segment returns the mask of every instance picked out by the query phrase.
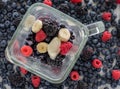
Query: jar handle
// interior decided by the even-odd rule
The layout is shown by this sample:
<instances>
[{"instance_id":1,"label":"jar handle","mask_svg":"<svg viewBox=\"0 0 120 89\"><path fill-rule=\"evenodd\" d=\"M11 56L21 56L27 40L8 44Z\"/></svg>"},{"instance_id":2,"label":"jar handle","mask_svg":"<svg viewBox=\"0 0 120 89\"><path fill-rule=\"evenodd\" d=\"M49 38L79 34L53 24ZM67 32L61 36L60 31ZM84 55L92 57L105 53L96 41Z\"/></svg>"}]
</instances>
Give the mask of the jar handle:
<instances>
[{"instance_id":1,"label":"jar handle","mask_svg":"<svg viewBox=\"0 0 120 89\"><path fill-rule=\"evenodd\" d=\"M92 36L100 33L104 31L105 31L105 27L103 22L101 21L100 21L87 25L87 27L89 31L89 36Z\"/></svg>"}]
</instances>

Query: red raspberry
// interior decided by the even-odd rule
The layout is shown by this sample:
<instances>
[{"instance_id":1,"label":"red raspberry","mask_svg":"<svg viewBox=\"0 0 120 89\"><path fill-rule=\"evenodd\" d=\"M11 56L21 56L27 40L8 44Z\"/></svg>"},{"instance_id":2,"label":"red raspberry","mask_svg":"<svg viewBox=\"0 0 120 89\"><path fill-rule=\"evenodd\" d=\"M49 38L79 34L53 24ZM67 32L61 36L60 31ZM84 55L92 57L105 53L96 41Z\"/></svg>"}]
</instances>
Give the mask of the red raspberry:
<instances>
[{"instance_id":1,"label":"red raspberry","mask_svg":"<svg viewBox=\"0 0 120 89\"><path fill-rule=\"evenodd\" d=\"M81 0L69 0L73 3L76 4L77 3L81 3L83 1Z\"/></svg>"},{"instance_id":2,"label":"red raspberry","mask_svg":"<svg viewBox=\"0 0 120 89\"><path fill-rule=\"evenodd\" d=\"M119 4L120 4L120 0L116 0L116 3Z\"/></svg>"},{"instance_id":3,"label":"red raspberry","mask_svg":"<svg viewBox=\"0 0 120 89\"><path fill-rule=\"evenodd\" d=\"M21 67L20 66L20 70L24 75L28 73L29 72L25 69Z\"/></svg>"},{"instance_id":4,"label":"red raspberry","mask_svg":"<svg viewBox=\"0 0 120 89\"><path fill-rule=\"evenodd\" d=\"M32 78L32 83L35 88L39 87L41 79L39 78L41 77L36 76L32 76L31 80Z\"/></svg>"},{"instance_id":5,"label":"red raspberry","mask_svg":"<svg viewBox=\"0 0 120 89\"><path fill-rule=\"evenodd\" d=\"M106 21L110 21L111 19L111 13L109 12L105 12L102 14L102 18Z\"/></svg>"},{"instance_id":6,"label":"red raspberry","mask_svg":"<svg viewBox=\"0 0 120 89\"><path fill-rule=\"evenodd\" d=\"M102 66L102 62L98 59L94 59L92 62L93 67L96 68L101 68Z\"/></svg>"},{"instance_id":7,"label":"red raspberry","mask_svg":"<svg viewBox=\"0 0 120 89\"><path fill-rule=\"evenodd\" d=\"M112 78L115 80L119 80L120 78L120 70L112 70Z\"/></svg>"},{"instance_id":8,"label":"red raspberry","mask_svg":"<svg viewBox=\"0 0 120 89\"><path fill-rule=\"evenodd\" d=\"M66 55L71 48L73 44L70 42L63 42L62 44L61 42L60 51L61 49L60 54L65 55Z\"/></svg>"},{"instance_id":9,"label":"red raspberry","mask_svg":"<svg viewBox=\"0 0 120 89\"><path fill-rule=\"evenodd\" d=\"M24 56L28 57L33 53L33 49L29 46L25 45L21 47L21 52Z\"/></svg>"},{"instance_id":10,"label":"red raspberry","mask_svg":"<svg viewBox=\"0 0 120 89\"><path fill-rule=\"evenodd\" d=\"M43 3L47 5L52 6L52 1L50 0L44 0Z\"/></svg>"},{"instance_id":11,"label":"red raspberry","mask_svg":"<svg viewBox=\"0 0 120 89\"><path fill-rule=\"evenodd\" d=\"M46 40L47 35L45 34L43 30L41 30L37 33L36 34L35 38L36 42L40 42L44 40L45 38Z\"/></svg>"},{"instance_id":12,"label":"red raspberry","mask_svg":"<svg viewBox=\"0 0 120 89\"><path fill-rule=\"evenodd\" d=\"M80 76L78 72L76 71L72 71L70 74L70 78L74 81L78 81L80 78Z\"/></svg>"},{"instance_id":13,"label":"red raspberry","mask_svg":"<svg viewBox=\"0 0 120 89\"><path fill-rule=\"evenodd\" d=\"M105 42L111 39L112 35L109 31L105 31L102 36L102 41Z\"/></svg>"}]
</instances>

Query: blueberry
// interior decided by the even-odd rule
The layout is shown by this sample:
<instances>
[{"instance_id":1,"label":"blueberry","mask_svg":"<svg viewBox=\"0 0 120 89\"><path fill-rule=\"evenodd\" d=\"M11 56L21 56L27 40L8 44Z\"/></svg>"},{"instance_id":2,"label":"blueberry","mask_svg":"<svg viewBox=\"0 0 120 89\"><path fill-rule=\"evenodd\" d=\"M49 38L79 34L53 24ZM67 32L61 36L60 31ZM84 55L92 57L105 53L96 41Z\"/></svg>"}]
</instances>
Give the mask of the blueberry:
<instances>
[{"instance_id":1,"label":"blueberry","mask_svg":"<svg viewBox=\"0 0 120 89\"><path fill-rule=\"evenodd\" d=\"M111 23L107 22L105 25L105 26L107 29L111 27Z\"/></svg>"},{"instance_id":2,"label":"blueberry","mask_svg":"<svg viewBox=\"0 0 120 89\"><path fill-rule=\"evenodd\" d=\"M15 18L19 17L19 13L17 12L13 12L12 18L13 16L14 20Z\"/></svg>"},{"instance_id":3,"label":"blueberry","mask_svg":"<svg viewBox=\"0 0 120 89\"><path fill-rule=\"evenodd\" d=\"M116 88L117 86L117 84L116 83L112 83L111 86L112 88Z\"/></svg>"},{"instance_id":4,"label":"blueberry","mask_svg":"<svg viewBox=\"0 0 120 89\"><path fill-rule=\"evenodd\" d=\"M7 44L6 40L2 40L0 43L1 48L2 47L5 47Z\"/></svg>"},{"instance_id":5,"label":"blueberry","mask_svg":"<svg viewBox=\"0 0 120 89\"><path fill-rule=\"evenodd\" d=\"M111 55L112 58L116 58L116 54L115 53Z\"/></svg>"},{"instance_id":6,"label":"blueberry","mask_svg":"<svg viewBox=\"0 0 120 89\"><path fill-rule=\"evenodd\" d=\"M28 0L26 4L28 5L32 5L32 2L29 0ZM24 3L23 6L24 7L25 7Z\"/></svg>"},{"instance_id":7,"label":"blueberry","mask_svg":"<svg viewBox=\"0 0 120 89\"><path fill-rule=\"evenodd\" d=\"M10 25L10 21L5 21L5 26L7 29Z\"/></svg>"},{"instance_id":8,"label":"blueberry","mask_svg":"<svg viewBox=\"0 0 120 89\"><path fill-rule=\"evenodd\" d=\"M89 9L92 7L92 3L89 3L85 6Z\"/></svg>"},{"instance_id":9,"label":"blueberry","mask_svg":"<svg viewBox=\"0 0 120 89\"><path fill-rule=\"evenodd\" d=\"M21 14L25 14L25 9L23 8L20 9Z\"/></svg>"},{"instance_id":10,"label":"blueberry","mask_svg":"<svg viewBox=\"0 0 120 89\"><path fill-rule=\"evenodd\" d=\"M51 37L48 37L44 40L48 43L52 40Z\"/></svg>"},{"instance_id":11,"label":"blueberry","mask_svg":"<svg viewBox=\"0 0 120 89\"><path fill-rule=\"evenodd\" d=\"M21 8L21 6L19 5L15 8L19 11Z\"/></svg>"},{"instance_id":12,"label":"blueberry","mask_svg":"<svg viewBox=\"0 0 120 89\"><path fill-rule=\"evenodd\" d=\"M11 26L10 29L13 33L16 29L14 26Z\"/></svg>"},{"instance_id":13,"label":"blueberry","mask_svg":"<svg viewBox=\"0 0 120 89\"><path fill-rule=\"evenodd\" d=\"M12 64L8 64L7 67L7 68L10 72L13 68L13 65Z\"/></svg>"},{"instance_id":14,"label":"blueberry","mask_svg":"<svg viewBox=\"0 0 120 89\"><path fill-rule=\"evenodd\" d=\"M14 1L11 6L11 7L15 9L17 6L17 5Z\"/></svg>"},{"instance_id":15,"label":"blueberry","mask_svg":"<svg viewBox=\"0 0 120 89\"><path fill-rule=\"evenodd\" d=\"M100 42L96 44L96 47L101 47L101 43Z\"/></svg>"},{"instance_id":16,"label":"blueberry","mask_svg":"<svg viewBox=\"0 0 120 89\"><path fill-rule=\"evenodd\" d=\"M107 55L109 56L105 56L106 61L107 60L110 60L111 59L111 55Z\"/></svg>"},{"instance_id":17,"label":"blueberry","mask_svg":"<svg viewBox=\"0 0 120 89\"><path fill-rule=\"evenodd\" d=\"M4 24L0 24L0 28L3 29L4 29L5 25Z\"/></svg>"},{"instance_id":18,"label":"blueberry","mask_svg":"<svg viewBox=\"0 0 120 89\"><path fill-rule=\"evenodd\" d=\"M98 15L97 18L98 21L102 20L102 19L101 15Z\"/></svg>"},{"instance_id":19,"label":"blueberry","mask_svg":"<svg viewBox=\"0 0 120 89\"><path fill-rule=\"evenodd\" d=\"M86 18L87 21L91 20L91 16L89 15L87 15Z\"/></svg>"},{"instance_id":20,"label":"blueberry","mask_svg":"<svg viewBox=\"0 0 120 89\"><path fill-rule=\"evenodd\" d=\"M7 16L9 18L11 18L12 14L10 13L8 13Z\"/></svg>"},{"instance_id":21,"label":"blueberry","mask_svg":"<svg viewBox=\"0 0 120 89\"><path fill-rule=\"evenodd\" d=\"M7 14L7 10L4 9L2 12L5 16Z\"/></svg>"}]
</instances>

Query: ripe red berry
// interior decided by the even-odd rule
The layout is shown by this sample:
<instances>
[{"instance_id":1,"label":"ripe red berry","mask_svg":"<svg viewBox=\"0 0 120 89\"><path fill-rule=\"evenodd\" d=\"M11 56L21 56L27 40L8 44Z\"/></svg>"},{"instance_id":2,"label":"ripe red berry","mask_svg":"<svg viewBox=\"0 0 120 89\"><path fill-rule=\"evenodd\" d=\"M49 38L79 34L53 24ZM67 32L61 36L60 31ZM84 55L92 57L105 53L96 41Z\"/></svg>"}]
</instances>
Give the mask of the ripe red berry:
<instances>
[{"instance_id":1,"label":"ripe red berry","mask_svg":"<svg viewBox=\"0 0 120 89\"><path fill-rule=\"evenodd\" d=\"M94 59L92 62L93 67L96 68L101 68L102 66L102 62L98 59Z\"/></svg>"},{"instance_id":2,"label":"ripe red berry","mask_svg":"<svg viewBox=\"0 0 120 89\"><path fill-rule=\"evenodd\" d=\"M36 42L40 42L44 40L44 38L45 40L47 36L43 30L41 30L37 33L36 34L35 38Z\"/></svg>"},{"instance_id":3,"label":"ripe red berry","mask_svg":"<svg viewBox=\"0 0 120 89\"><path fill-rule=\"evenodd\" d=\"M120 4L120 0L116 0L116 3L119 4Z\"/></svg>"},{"instance_id":4,"label":"ripe red berry","mask_svg":"<svg viewBox=\"0 0 120 89\"><path fill-rule=\"evenodd\" d=\"M25 69L21 67L20 68L21 73L25 74L24 75L28 73L29 72Z\"/></svg>"},{"instance_id":5,"label":"ripe red berry","mask_svg":"<svg viewBox=\"0 0 120 89\"><path fill-rule=\"evenodd\" d=\"M83 0L70 0L71 2L75 4L78 3L82 3Z\"/></svg>"},{"instance_id":6,"label":"ripe red berry","mask_svg":"<svg viewBox=\"0 0 120 89\"><path fill-rule=\"evenodd\" d=\"M109 31L105 31L104 33L103 31L102 40L104 42L105 42L111 39L112 35Z\"/></svg>"},{"instance_id":7,"label":"ripe red berry","mask_svg":"<svg viewBox=\"0 0 120 89\"><path fill-rule=\"evenodd\" d=\"M70 42L63 42L62 44L61 42L60 51L61 49L60 54L65 55L66 55L71 48L73 44Z\"/></svg>"},{"instance_id":8,"label":"ripe red berry","mask_svg":"<svg viewBox=\"0 0 120 89\"><path fill-rule=\"evenodd\" d=\"M52 6L52 1L50 0L44 0L43 3L47 5Z\"/></svg>"},{"instance_id":9,"label":"ripe red berry","mask_svg":"<svg viewBox=\"0 0 120 89\"><path fill-rule=\"evenodd\" d=\"M33 52L33 49L29 46L25 45L21 47L21 52L25 57L29 57Z\"/></svg>"},{"instance_id":10,"label":"ripe red berry","mask_svg":"<svg viewBox=\"0 0 120 89\"><path fill-rule=\"evenodd\" d=\"M119 80L120 78L120 70L112 70L112 78L115 80Z\"/></svg>"},{"instance_id":11,"label":"ripe red berry","mask_svg":"<svg viewBox=\"0 0 120 89\"><path fill-rule=\"evenodd\" d=\"M76 71L72 71L70 74L70 78L74 81L78 81L80 78L80 76L78 72Z\"/></svg>"},{"instance_id":12,"label":"ripe red berry","mask_svg":"<svg viewBox=\"0 0 120 89\"><path fill-rule=\"evenodd\" d=\"M35 88L39 87L41 79L39 78L41 77L36 76L32 76L31 80L32 78L32 83Z\"/></svg>"},{"instance_id":13,"label":"ripe red berry","mask_svg":"<svg viewBox=\"0 0 120 89\"><path fill-rule=\"evenodd\" d=\"M102 14L102 18L106 21L110 21L111 19L111 13L109 12L105 12Z\"/></svg>"}]
</instances>

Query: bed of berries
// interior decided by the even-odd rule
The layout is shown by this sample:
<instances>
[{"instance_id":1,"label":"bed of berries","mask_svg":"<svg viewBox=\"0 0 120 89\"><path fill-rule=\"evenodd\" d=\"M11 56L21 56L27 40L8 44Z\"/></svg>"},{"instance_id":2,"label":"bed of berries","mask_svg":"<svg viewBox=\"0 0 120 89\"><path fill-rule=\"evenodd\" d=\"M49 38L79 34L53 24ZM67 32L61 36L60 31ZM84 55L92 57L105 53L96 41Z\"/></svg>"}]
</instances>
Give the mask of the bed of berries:
<instances>
[{"instance_id":1,"label":"bed of berries","mask_svg":"<svg viewBox=\"0 0 120 89\"><path fill-rule=\"evenodd\" d=\"M120 5L120 0L91 0L94 1L88 0L7 0L9 1L5 2L0 1L0 88L2 89L11 87L11 89L32 89L36 88L51 89L63 89L68 86L68 89L100 89L98 88L102 86L104 87L100 88L101 89L115 89L115 88L119 89L120 83L120 52L120 23L120 19L117 21L114 20L117 18L116 13L113 12L116 8L119 3ZM106 31L100 34L89 38L86 45L83 50L83 51L67 79L62 83L58 85L52 84L44 80L37 76L32 74L26 70L22 68L17 67L6 60L5 56L4 51L7 45L7 43L11 38L18 25L29 6L36 2L42 2L48 5L58 9L63 12L67 14L81 22L85 24L87 24L98 21L102 20L104 22L106 29Z\"/></svg>"}]
</instances>

